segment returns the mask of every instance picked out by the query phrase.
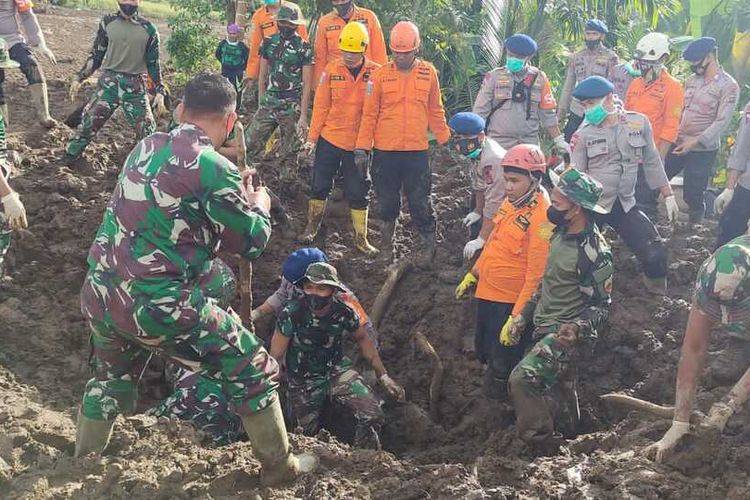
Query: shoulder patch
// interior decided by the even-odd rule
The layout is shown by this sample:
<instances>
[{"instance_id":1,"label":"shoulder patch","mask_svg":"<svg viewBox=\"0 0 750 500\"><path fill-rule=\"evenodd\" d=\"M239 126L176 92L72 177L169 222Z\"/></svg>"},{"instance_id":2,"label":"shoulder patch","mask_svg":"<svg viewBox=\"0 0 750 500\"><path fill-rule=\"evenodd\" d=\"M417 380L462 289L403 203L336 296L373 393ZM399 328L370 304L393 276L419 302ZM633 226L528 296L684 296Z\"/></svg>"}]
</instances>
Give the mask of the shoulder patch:
<instances>
[{"instance_id":1,"label":"shoulder patch","mask_svg":"<svg viewBox=\"0 0 750 500\"><path fill-rule=\"evenodd\" d=\"M514 221L514 225L515 225L525 232L527 231L530 225L530 221L529 219L526 215L522 214L516 217Z\"/></svg>"},{"instance_id":2,"label":"shoulder patch","mask_svg":"<svg viewBox=\"0 0 750 500\"><path fill-rule=\"evenodd\" d=\"M554 225L549 222L545 222L540 225L538 232L538 236L545 240L549 240L555 227Z\"/></svg>"}]
</instances>

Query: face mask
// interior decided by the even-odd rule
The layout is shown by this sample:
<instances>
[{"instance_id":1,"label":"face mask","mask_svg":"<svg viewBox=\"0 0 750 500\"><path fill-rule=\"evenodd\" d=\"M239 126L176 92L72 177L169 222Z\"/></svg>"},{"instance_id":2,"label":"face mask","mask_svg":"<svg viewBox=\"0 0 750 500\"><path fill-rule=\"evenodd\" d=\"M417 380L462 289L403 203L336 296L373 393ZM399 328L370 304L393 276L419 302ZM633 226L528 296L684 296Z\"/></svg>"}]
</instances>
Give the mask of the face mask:
<instances>
[{"instance_id":1,"label":"face mask","mask_svg":"<svg viewBox=\"0 0 750 500\"><path fill-rule=\"evenodd\" d=\"M568 220L566 219L567 211L563 211L559 210L552 206L547 208L547 217L549 221L553 224L557 226L562 226L567 224Z\"/></svg>"},{"instance_id":2,"label":"face mask","mask_svg":"<svg viewBox=\"0 0 750 500\"><path fill-rule=\"evenodd\" d=\"M401 58L395 59L394 57L394 62L397 68L401 70L408 70L413 66L415 59L416 58Z\"/></svg>"},{"instance_id":3,"label":"face mask","mask_svg":"<svg viewBox=\"0 0 750 500\"><path fill-rule=\"evenodd\" d=\"M585 43L588 49L591 50L595 49L595 48L599 47L600 43L600 41L598 40L586 40Z\"/></svg>"},{"instance_id":4,"label":"face mask","mask_svg":"<svg viewBox=\"0 0 750 500\"><path fill-rule=\"evenodd\" d=\"M695 74L698 75L703 75L709 63L701 64L703 63L698 63L690 66L691 71Z\"/></svg>"},{"instance_id":5,"label":"face mask","mask_svg":"<svg viewBox=\"0 0 750 500\"><path fill-rule=\"evenodd\" d=\"M626 62L623 67L630 77L638 77L642 75L642 74L641 70L635 67L634 66L634 65L629 62Z\"/></svg>"},{"instance_id":6,"label":"face mask","mask_svg":"<svg viewBox=\"0 0 750 500\"><path fill-rule=\"evenodd\" d=\"M339 16L344 17L348 14L349 14L352 6L352 1L350 1L343 4L334 5L335 10L336 10L339 15Z\"/></svg>"},{"instance_id":7,"label":"face mask","mask_svg":"<svg viewBox=\"0 0 750 500\"><path fill-rule=\"evenodd\" d=\"M508 70L512 73L517 73L523 70L525 66L526 60L513 57L508 57L506 62L506 66Z\"/></svg>"},{"instance_id":8,"label":"face mask","mask_svg":"<svg viewBox=\"0 0 750 500\"><path fill-rule=\"evenodd\" d=\"M597 125L603 122L610 113L603 107L603 99L601 102L585 111L585 120L593 125Z\"/></svg>"},{"instance_id":9,"label":"face mask","mask_svg":"<svg viewBox=\"0 0 750 500\"><path fill-rule=\"evenodd\" d=\"M311 294L305 294L305 300L308 306L313 310L318 311L323 309L329 305L332 301L332 295L325 297L317 295Z\"/></svg>"},{"instance_id":10,"label":"face mask","mask_svg":"<svg viewBox=\"0 0 750 500\"><path fill-rule=\"evenodd\" d=\"M138 9L138 5L124 4L121 3L117 5L119 5L119 9L125 16L130 17L134 16L137 13Z\"/></svg>"},{"instance_id":11,"label":"face mask","mask_svg":"<svg viewBox=\"0 0 750 500\"><path fill-rule=\"evenodd\" d=\"M293 26L279 26L278 28L280 33L282 37L288 39L292 37L296 31L296 26L292 25Z\"/></svg>"},{"instance_id":12,"label":"face mask","mask_svg":"<svg viewBox=\"0 0 750 500\"><path fill-rule=\"evenodd\" d=\"M470 138L453 139L453 147L458 153L471 159L477 158L481 153L481 144L478 137L474 137Z\"/></svg>"}]
</instances>

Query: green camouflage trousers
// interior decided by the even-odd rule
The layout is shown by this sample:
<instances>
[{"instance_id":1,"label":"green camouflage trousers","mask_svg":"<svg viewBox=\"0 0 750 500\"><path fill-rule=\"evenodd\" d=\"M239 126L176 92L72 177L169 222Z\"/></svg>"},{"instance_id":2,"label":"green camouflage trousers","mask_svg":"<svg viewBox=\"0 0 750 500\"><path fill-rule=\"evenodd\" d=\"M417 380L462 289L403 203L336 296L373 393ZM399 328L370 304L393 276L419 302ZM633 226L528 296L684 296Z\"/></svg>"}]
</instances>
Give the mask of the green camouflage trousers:
<instances>
[{"instance_id":1,"label":"green camouflage trousers","mask_svg":"<svg viewBox=\"0 0 750 500\"><path fill-rule=\"evenodd\" d=\"M300 113L300 105L299 98L291 99L280 99L267 92L262 98L259 108L255 113L249 126L246 131L247 155L249 161L256 162L262 158L268 140L278 126L279 136L279 155L282 159L282 175L290 176L289 162L296 161L294 156L300 148L300 140L297 135L296 128Z\"/></svg>"},{"instance_id":2,"label":"green camouflage trousers","mask_svg":"<svg viewBox=\"0 0 750 500\"><path fill-rule=\"evenodd\" d=\"M135 411L137 403L136 384L151 351L163 356L176 364L219 384L232 412L242 416L251 414L265 408L275 400L278 383L278 365L263 347L259 339L243 326L238 316L220 307L215 297L230 295L219 286L230 271L220 260L214 260L210 268L194 285L205 297L190 311L179 311L179 316L191 315L195 318L192 326L184 330L169 329L162 322L158 336L144 328L154 320L148 318L158 313L161 297L155 296L144 302L140 296L131 314L133 329L125 330L117 326L109 314L102 320L89 319L93 354L92 361L95 376L86 385L81 410L86 417L99 420L113 420L118 414ZM92 289L109 290L107 294L113 302L117 298L130 302L112 276L98 276L90 272L86 279L82 293L82 310L85 316ZM117 308L119 304L112 302L112 307Z\"/></svg>"},{"instance_id":3,"label":"green camouflage trousers","mask_svg":"<svg viewBox=\"0 0 750 500\"><path fill-rule=\"evenodd\" d=\"M156 131L156 126L147 95L146 84L142 75L128 75L111 71L105 71L98 80L97 88L90 98L82 113L81 123L66 148L66 153L71 156L77 157L81 155L98 131L102 128L118 107L122 107L128 122L136 131L138 141Z\"/></svg>"},{"instance_id":4,"label":"green camouflage trousers","mask_svg":"<svg viewBox=\"0 0 750 500\"><path fill-rule=\"evenodd\" d=\"M293 422L292 428L299 428L303 434L310 436L315 435L320 428L319 417L324 405L330 401L346 408L353 413L355 420L354 444L358 444L368 437L373 431L378 431L385 418L380 402L359 373L352 369L352 363L347 357L332 368L327 377L318 377L300 380L290 376L287 395Z\"/></svg>"},{"instance_id":5,"label":"green camouflage trousers","mask_svg":"<svg viewBox=\"0 0 750 500\"><path fill-rule=\"evenodd\" d=\"M0 280L4 275L4 267L5 255L7 254L11 241L11 234L12 232L4 213L0 212ZM0 207L3 205L0 202Z\"/></svg>"},{"instance_id":6,"label":"green camouflage trousers","mask_svg":"<svg viewBox=\"0 0 750 500\"><path fill-rule=\"evenodd\" d=\"M555 432L555 424L564 435L573 434L579 418L579 412L576 385L577 379L575 361L579 356L580 345L567 346L558 341L555 333L548 333L537 342L531 350L512 371L509 379L510 395L515 410L518 434L524 441L534 444L546 442Z\"/></svg>"}]
</instances>

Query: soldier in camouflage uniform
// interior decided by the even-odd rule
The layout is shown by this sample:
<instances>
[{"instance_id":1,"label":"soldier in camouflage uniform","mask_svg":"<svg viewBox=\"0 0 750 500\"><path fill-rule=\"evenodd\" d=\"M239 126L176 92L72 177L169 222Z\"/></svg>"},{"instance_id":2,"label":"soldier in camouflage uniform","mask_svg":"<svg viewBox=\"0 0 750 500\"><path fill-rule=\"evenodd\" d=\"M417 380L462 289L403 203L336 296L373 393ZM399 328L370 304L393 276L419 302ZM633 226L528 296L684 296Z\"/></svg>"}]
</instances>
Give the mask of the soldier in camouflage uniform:
<instances>
[{"instance_id":1,"label":"soldier in camouflage uniform","mask_svg":"<svg viewBox=\"0 0 750 500\"><path fill-rule=\"evenodd\" d=\"M244 75L249 55L249 48L240 40L241 28L236 24L231 24L227 26L227 38L221 41L216 49L215 56L221 65L222 76L228 79L232 84L237 92L237 102L236 111L239 111L242 100Z\"/></svg>"},{"instance_id":2,"label":"soldier in camouflage uniform","mask_svg":"<svg viewBox=\"0 0 750 500\"><path fill-rule=\"evenodd\" d=\"M276 17L279 32L264 40L260 48L261 60L259 74L259 107L246 131L249 158L254 162L259 159L271 134L278 126L280 137L280 154L283 160L281 167L281 177L287 179L293 175L289 163L292 155L300 148L300 137L305 137L307 129L307 116L312 85L313 65L313 54L311 45L297 33L297 26L305 24L297 10L283 3Z\"/></svg>"},{"instance_id":3,"label":"soldier in camouflage uniform","mask_svg":"<svg viewBox=\"0 0 750 500\"><path fill-rule=\"evenodd\" d=\"M101 67L103 71L96 88L83 111L81 121L66 148L63 163L70 166L80 157L96 133L102 128L118 107L122 107L129 124L135 128L138 140L155 132L156 126L149 102L145 73L153 81L156 91L154 106L158 114L163 114L165 92L162 82L159 55L159 35L155 26L137 13L138 0L127 0L120 3L120 9L117 13L104 16L100 23L93 47L83 68L70 81L70 98L74 99L82 82Z\"/></svg>"},{"instance_id":4,"label":"soldier in camouflage uniform","mask_svg":"<svg viewBox=\"0 0 750 500\"><path fill-rule=\"evenodd\" d=\"M89 270L81 292L81 309L91 328L95 377L86 384L78 420L76 455L104 450L117 414L135 410L137 396L135 379L149 352L157 352L177 364L220 383L232 411L240 416L262 466L262 481L268 484L289 480L314 465L308 456L301 460L290 453L277 393L278 365L236 315L220 307L215 298L223 293L210 288L217 286L215 255L219 250L238 254L247 260L258 257L270 239L270 199L264 188L253 189L250 176L241 179L238 168L214 150L225 142L236 121L236 92L222 76L205 74L194 78L186 87L178 114L181 125L168 134L156 133L141 141L127 158L88 257Z\"/></svg>"},{"instance_id":5,"label":"soldier in camouflage uniform","mask_svg":"<svg viewBox=\"0 0 750 500\"><path fill-rule=\"evenodd\" d=\"M287 394L295 424L305 435L314 435L318 430L320 412L329 399L345 407L354 414L355 423L354 444L361 446L371 443L384 419L380 403L358 372L352 369L352 363L343 353L342 344L345 334L353 335L361 350L364 359L368 360L382 385L391 396L400 400L404 397L404 389L388 376L375 346L360 323L358 313L334 292L344 290L335 268L322 261L308 266L303 283L304 297L289 301L279 316L271 347L271 355L279 361L285 360L288 389Z\"/></svg>"},{"instance_id":6,"label":"soldier in camouflage uniform","mask_svg":"<svg viewBox=\"0 0 750 500\"><path fill-rule=\"evenodd\" d=\"M548 210L548 219L557 226L552 235L547 263L540 287L528 302L522 313L504 326L501 338L506 335L512 343L518 343L523 333L531 330L532 339L537 343L511 373L509 381L511 399L516 413L518 434L526 442L533 445L543 445L556 442L552 439L556 429L566 435L574 435L579 415L576 387L576 364L584 356L592 352L593 346L608 316L613 269L611 251L595 224L593 214L606 211L598 204L602 191L601 185L586 174L571 168L559 173L552 172L551 176L556 187L551 196L552 205Z\"/></svg>"},{"instance_id":7,"label":"soldier in camouflage uniform","mask_svg":"<svg viewBox=\"0 0 750 500\"><path fill-rule=\"evenodd\" d=\"M8 182L12 164L8 157L7 152L4 117L0 113L0 280L4 274L4 259L11 242L11 234L14 229L23 228L27 227L27 223L25 209L19 198L18 194L11 189Z\"/></svg>"},{"instance_id":8,"label":"soldier in camouflage uniform","mask_svg":"<svg viewBox=\"0 0 750 500\"><path fill-rule=\"evenodd\" d=\"M692 304L687 323L677 375L675 409L672 425L660 441L646 448L646 454L660 462L666 458L685 434L690 431L690 423L699 377L702 372L712 332L717 331L725 335L732 335L744 340L750 340L750 235L744 234L723 245L702 264L697 276ZM750 393L750 369L748 369L727 395L712 406L707 417L701 424L697 431L720 434L731 416L745 407Z\"/></svg>"}]
</instances>

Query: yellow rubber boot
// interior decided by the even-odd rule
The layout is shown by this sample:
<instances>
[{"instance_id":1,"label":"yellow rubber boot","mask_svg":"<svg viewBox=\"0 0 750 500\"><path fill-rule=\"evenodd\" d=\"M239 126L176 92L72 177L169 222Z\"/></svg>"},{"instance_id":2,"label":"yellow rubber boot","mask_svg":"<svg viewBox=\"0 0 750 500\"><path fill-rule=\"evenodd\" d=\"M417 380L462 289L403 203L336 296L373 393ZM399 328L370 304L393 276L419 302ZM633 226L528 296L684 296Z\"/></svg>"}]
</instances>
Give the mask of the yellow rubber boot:
<instances>
[{"instance_id":1,"label":"yellow rubber boot","mask_svg":"<svg viewBox=\"0 0 750 500\"><path fill-rule=\"evenodd\" d=\"M374 255L380 251L370 244L367 239L368 223L368 209L351 209L351 215L355 236L355 244L358 250L367 255Z\"/></svg>"},{"instance_id":2,"label":"yellow rubber boot","mask_svg":"<svg viewBox=\"0 0 750 500\"><path fill-rule=\"evenodd\" d=\"M280 404L277 398L272 405L252 415L242 418L243 425L252 445L254 454L261 463L261 484L265 486L271 486L293 481L301 474L310 472L317 467L317 459L314 455L308 454L295 455L291 453Z\"/></svg>"},{"instance_id":3,"label":"yellow rubber boot","mask_svg":"<svg viewBox=\"0 0 750 500\"><path fill-rule=\"evenodd\" d=\"M325 200L310 199L308 207L308 222L303 234L300 238L300 242L308 244L312 243L318 232L326 210L327 201Z\"/></svg>"}]
</instances>

